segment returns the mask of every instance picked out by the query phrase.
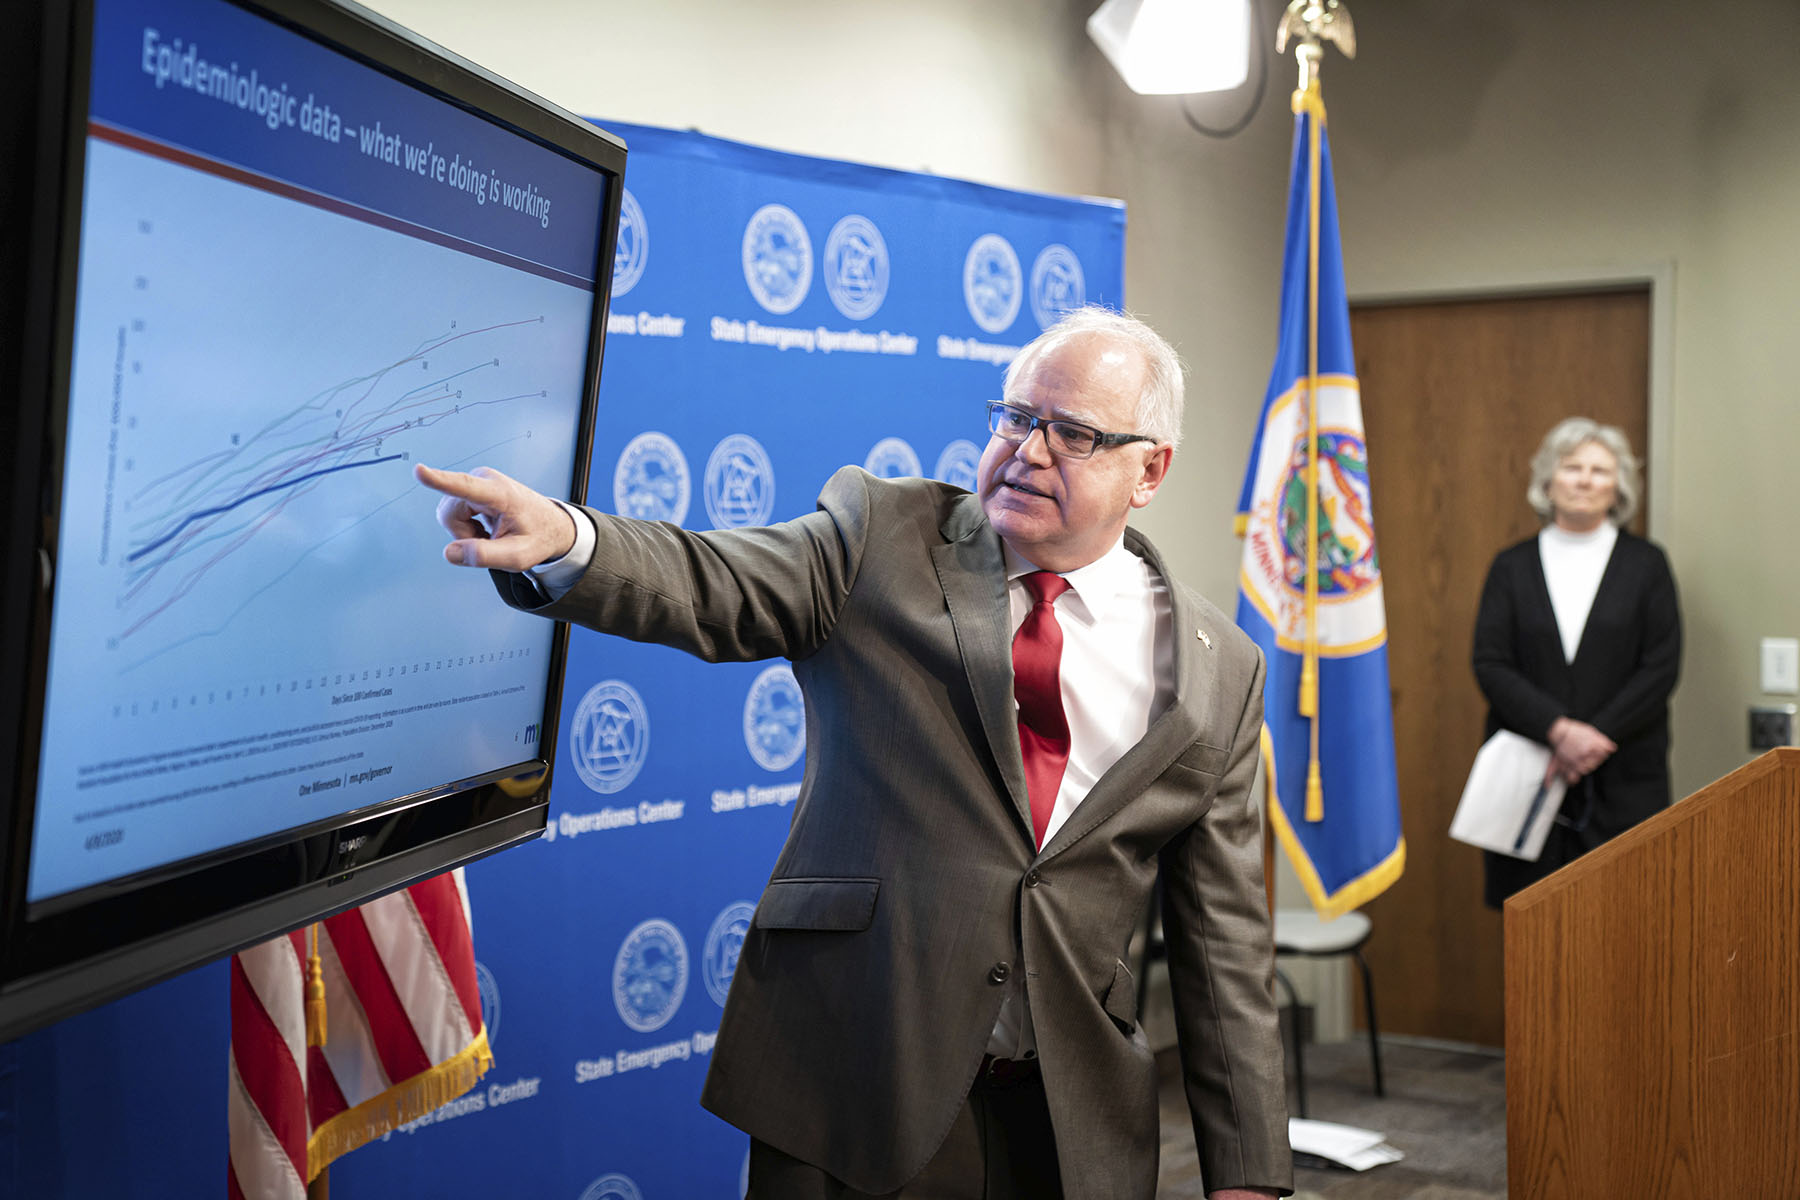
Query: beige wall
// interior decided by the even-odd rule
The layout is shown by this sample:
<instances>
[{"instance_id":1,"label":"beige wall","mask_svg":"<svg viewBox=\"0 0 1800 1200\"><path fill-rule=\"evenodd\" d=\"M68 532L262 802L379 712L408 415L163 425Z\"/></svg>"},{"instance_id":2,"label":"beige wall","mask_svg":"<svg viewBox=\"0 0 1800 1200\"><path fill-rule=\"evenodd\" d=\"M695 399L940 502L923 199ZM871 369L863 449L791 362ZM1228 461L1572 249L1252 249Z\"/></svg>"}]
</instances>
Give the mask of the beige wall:
<instances>
[{"instance_id":1,"label":"beige wall","mask_svg":"<svg viewBox=\"0 0 1800 1200\"><path fill-rule=\"evenodd\" d=\"M1757 637L1800 634L1800 566L1789 525L1800 414L1787 385L1796 372L1800 189L1800 98L1790 79L1800 37L1789 0L1741 0L1706 7L1679 0L1513 0L1362 0L1354 5L1362 58L1325 66L1347 268L1352 295L1443 292L1652 273L1672 282L1662 360L1670 370L1660 418L1673 436L1651 449L1658 467L1652 532L1670 551L1681 586L1689 643L1675 710L1675 783L1682 794L1745 761L1745 706L1757 700ZM1244 135L1220 143L1189 132L1171 99L1132 97L1085 38L1080 24L1097 0L668 1L657 4L554 0L376 0L378 10L579 113L703 131L790 150L952 175L1013 187L1120 197L1128 203L1127 293L1133 307L1171 334L1195 368L1186 447L1174 479L1142 522L1184 577L1230 608L1237 549L1228 527L1273 342L1292 67L1278 62L1262 110ZM1223 124L1236 98L1207 102L1207 118Z\"/></svg>"},{"instance_id":2,"label":"beige wall","mask_svg":"<svg viewBox=\"0 0 1800 1200\"><path fill-rule=\"evenodd\" d=\"M1793 4L1772 0L1696 6L1681 1L1493 4L1390 0L1356 10L1363 60L1333 67L1328 83L1347 272L1353 292L1372 294L1466 288L1527 278L1609 278L1661 266L1673 283L1663 355L1671 374L1662 416L1669 442L1650 448L1664 474L1653 479L1652 535L1669 550L1682 594L1686 639L1683 679L1675 700L1673 764L1678 796L1747 761L1746 706L1759 700L1757 639L1800 634L1800 563L1791 526L1800 413L1792 392L1800 299L1800 137L1800 100L1789 80L1800 37Z\"/></svg>"}]
</instances>

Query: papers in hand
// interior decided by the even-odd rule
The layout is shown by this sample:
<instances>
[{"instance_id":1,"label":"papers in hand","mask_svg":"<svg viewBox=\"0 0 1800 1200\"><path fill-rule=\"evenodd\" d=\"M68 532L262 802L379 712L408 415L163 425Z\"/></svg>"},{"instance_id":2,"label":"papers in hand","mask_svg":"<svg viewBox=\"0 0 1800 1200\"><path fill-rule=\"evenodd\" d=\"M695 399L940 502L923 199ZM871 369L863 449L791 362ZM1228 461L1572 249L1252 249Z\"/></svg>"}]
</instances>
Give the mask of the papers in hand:
<instances>
[{"instance_id":1,"label":"papers in hand","mask_svg":"<svg viewBox=\"0 0 1800 1200\"><path fill-rule=\"evenodd\" d=\"M1492 736L1477 754L1450 829L1450 837L1468 844L1531 861L1537 861L1567 786L1561 778L1544 783L1552 756L1549 748L1503 729Z\"/></svg>"},{"instance_id":2,"label":"papers in hand","mask_svg":"<svg viewBox=\"0 0 1800 1200\"><path fill-rule=\"evenodd\" d=\"M1332 1164L1360 1171L1404 1158L1402 1152L1385 1143L1385 1134L1344 1125L1300 1118L1290 1118L1290 1144L1296 1156L1321 1160Z\"/></svg>"}]
</instances>

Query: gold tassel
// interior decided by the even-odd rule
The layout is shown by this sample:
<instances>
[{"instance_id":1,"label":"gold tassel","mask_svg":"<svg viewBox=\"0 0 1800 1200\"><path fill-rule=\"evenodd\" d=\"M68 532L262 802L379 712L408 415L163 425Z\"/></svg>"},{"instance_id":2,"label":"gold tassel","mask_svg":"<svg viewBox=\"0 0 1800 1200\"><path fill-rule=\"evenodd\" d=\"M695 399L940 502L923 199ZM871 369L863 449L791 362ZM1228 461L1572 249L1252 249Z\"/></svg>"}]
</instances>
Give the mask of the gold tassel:
<instances>
[{"instance_id":1,"label":"gold tassel","mask_svg":"<svg viewBox=\"0 0 1800 1200\"><path fill-rule=\"evenodd\" d=\"M1307 781L1305 807L1305 821L1316 823L1323 820L1322 782L1319 762L1316 757L1310 761Z\"/></svg>"},{"instance_id":2,"label":"gold tassel","mask_svg":"<svg viewBox=\"0 0 1800 1200\"><path fill-rule=\"evenodd\" d=\"M318 950L319 924L315 923L311 930L311 952L308 962L306 992L307 1046L324 1047L327 1043L326 991L323 976L322 960Z\"/></svg>"}]
</instances>

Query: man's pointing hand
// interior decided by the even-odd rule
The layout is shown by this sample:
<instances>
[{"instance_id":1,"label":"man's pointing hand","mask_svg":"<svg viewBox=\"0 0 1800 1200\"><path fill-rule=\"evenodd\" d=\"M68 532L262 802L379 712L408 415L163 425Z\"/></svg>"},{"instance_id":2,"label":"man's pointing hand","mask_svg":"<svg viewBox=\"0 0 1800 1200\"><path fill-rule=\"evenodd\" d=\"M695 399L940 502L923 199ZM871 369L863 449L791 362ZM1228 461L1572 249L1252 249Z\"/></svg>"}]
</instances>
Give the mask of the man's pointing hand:
<instances>
[{"instance_id":1,"label":"man's pointing hand","mask_svg":"<svg viewBox=\"0 0 1800 1200\"><path fill-rule=\"evenodd\" d=\"M438 521L456 538L445 547L444 555L450 563L516 573L565 556L574 545L576 531L571 516L560 505L492 468L478 467L468 473L438 470L418 463L413 472L421 484L444 494L437 507Z\"/></svg>"}]
</instances>

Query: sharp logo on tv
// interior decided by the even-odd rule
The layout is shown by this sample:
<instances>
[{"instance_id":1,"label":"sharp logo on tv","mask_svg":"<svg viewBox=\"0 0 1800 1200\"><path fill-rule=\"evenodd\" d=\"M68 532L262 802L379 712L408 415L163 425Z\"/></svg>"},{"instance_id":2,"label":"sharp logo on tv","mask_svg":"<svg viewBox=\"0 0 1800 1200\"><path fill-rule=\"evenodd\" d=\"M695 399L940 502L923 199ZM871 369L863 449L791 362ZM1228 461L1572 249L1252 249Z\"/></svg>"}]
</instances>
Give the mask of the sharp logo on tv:
<instances>
[{"instance_id":1,"label":"sharp logo on tv","mask_svg":"<svg viewBox=\"0 0 1800 1200\"><path fill-rule=\"evenodd\" d=\"M714 528L724 529L741 528L766 524L773 514L775 495L775 480L771 459L761 443L748 435L733 434L720 441L709 457L704 476L703 492L705 507Z\"/></svg>"},{"instance_id":2,"label":"sharp logo on tv","mask_svg":"<svg viewBox=\"0 0 1800 1200\"><path fill-rule=\"evenodd\" d=\"M622 451L615 469L613 487L615 513L640 520L665 521L679 525L684 521L690 503L691 487L688 463L677 443L665 434L649 430L633 438Z\"/></svg>"},{"instance_id":3,"label":"sharp logo on tv","mask_svg":"<svg viewBox=\"0 0 1800 1200\"><path fill-rule=\"evenodd\" d=\"M673 1016L685 996L689 972L688 951L679 931L669 921L653 918L640 923L627 935L615 957L612 976L614 1005L625 1024L640 1033L661 1029Z\"/></svg>"},{"instance_id":4,"label":"sharp logo on tv","mask_svg":"<svg viewBox=\"0 0 1800 1200\"><path fill-rule=\"evenodd\" d=\"M603 681L591 687L578 706L571 723L570 754L578 775L591 790L605 795L620 791L635 779L649 753L650 723L641 697L629 684L617 679Z\"/></svg>"},{"instance_id":5,"label":"sharp logo on tv","mask_svg":"<svg viewBox=\"0 0 1800 1200\"><path fill-rule=\"evenodd\" d=\"M786 314L797 308L804 299L810 287L813 264L812 246L805 226L793 211L779 204L770 204L758 209L746 225L742 246L742 264L745 279L753 296L764 309L773 314Z\"/></svg>"}]
</instances>

